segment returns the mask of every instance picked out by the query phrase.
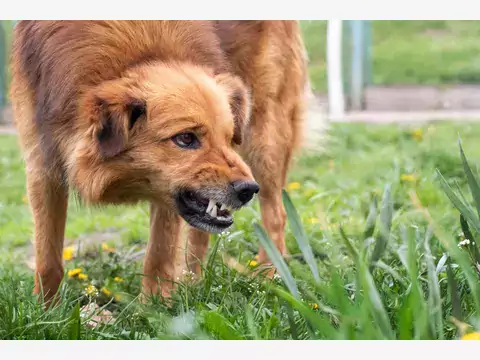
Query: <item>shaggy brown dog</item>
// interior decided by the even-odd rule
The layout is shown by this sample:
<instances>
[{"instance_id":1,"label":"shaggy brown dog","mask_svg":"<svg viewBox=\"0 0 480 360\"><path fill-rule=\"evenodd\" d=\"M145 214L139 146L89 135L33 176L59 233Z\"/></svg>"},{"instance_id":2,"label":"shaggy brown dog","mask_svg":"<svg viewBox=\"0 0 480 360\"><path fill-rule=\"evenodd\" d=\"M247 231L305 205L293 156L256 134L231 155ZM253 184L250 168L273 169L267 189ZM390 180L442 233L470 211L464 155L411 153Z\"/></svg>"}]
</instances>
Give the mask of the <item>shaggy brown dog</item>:
<instances>
[{"instance_id":1,"label":"shaggy brown dog","mask_svg":"<svg viewBox=\"0 0 480 360\"><path fill-rule=\"evenodd\" d=\"M233 223L231 211L245 205L259 191L263 225L281 253L285 254L284 229L286 220L281 194L292 153L299 140L304 88L306 80L304 49L297 22L280 21L21 21L16 25L13 44L11 97L16 125L26 164L28 198L34 218L36 253L35 293L42 287L48 299L56 292L63 277L62 254L69 188L88 204L151 202L150 239L145 259L143 287L146 293L161 293L167 297L172 282L157 279L171 280L174 273L175 253L179 240L182 217L190 226L188 241L189 264L196 273L207 249L209 232L221 232ZM266 253L260 248L260 262L268 263Z\"/></svg>"}]
</instances>

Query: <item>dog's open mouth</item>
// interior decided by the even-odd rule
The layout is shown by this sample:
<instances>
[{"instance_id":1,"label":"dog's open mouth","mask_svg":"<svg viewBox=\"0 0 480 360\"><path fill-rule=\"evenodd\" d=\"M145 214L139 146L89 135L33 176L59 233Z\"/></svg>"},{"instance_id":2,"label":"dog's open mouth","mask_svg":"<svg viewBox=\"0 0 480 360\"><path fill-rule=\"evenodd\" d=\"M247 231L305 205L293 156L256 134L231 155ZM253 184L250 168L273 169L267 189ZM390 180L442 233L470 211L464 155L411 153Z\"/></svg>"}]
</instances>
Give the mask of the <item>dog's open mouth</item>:
<instances>
[{"instance_id":1,"label":"dog's open mouth","mask_svg":"<svg viewBox=\"0 0 480 360\"><path fill-rule=\"evenodd\" d=\"M187 191L189 190L177 193L176 198L176 204L180 215L192 226L204 231L215 233L221 232L231 226L233 223L232 209L225 204L216 201L203 196L197 191Z\"/></svg>"}]
</instances>

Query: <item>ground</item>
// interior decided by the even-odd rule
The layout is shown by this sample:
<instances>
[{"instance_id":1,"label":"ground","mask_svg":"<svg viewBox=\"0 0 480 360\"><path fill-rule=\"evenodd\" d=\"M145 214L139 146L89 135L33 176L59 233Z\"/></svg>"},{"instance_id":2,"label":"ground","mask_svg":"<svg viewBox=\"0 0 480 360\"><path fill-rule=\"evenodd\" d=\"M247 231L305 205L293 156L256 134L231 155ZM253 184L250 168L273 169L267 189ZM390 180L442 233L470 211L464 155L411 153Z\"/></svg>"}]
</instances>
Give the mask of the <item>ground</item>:
<instances>
[{"instance_id":1,"label":"ground","mask_svg":"<svg viewBox=\"0 0 480 360\"><path fill-rule=\"evenodd\" d=\"M145 204L134 207L85 208L74 201L70 202L66 236L68 245L84 244L80 249L68 247L65 254L67 275L63 289L63 301L58 308L44 312L32 295L31 246L31 216L26 202L24 169L14 135L0 135L0 281L0 339L88 338L93 339L148 339L152 338L227 339L375 339L394 338L411 339L458 338L466 330L459 325L460 320L478 329L478 290L469 277L474 270L466 249L456 245L462 241L459 214L441 188L436 173L438 168L450 184L456 181L469 199L457 143L458 133L472 165L480 158L480 150L477 146L480 128L479 124L439 122L415 128L396 125L332 124L324 152L300 153L289 176L288 194L303 224L305 236L298 229L290 207L287 240L290 255L287 270L281 277L265 283L251 276L261 233L253 224L260 219L257 202L237 213L234 226L229 232L213 239L204 279L196 281L187 273L171 303L156 298L142 305L136 300L140 287L142 254L148 234L148 212ZM77 305L96 304L111 312L111 325L89 326L89 319L81 316ZM379 223L371 238L367 219L374 198L378 199ZM429 231L425 208L438 228L432 235ZM314 266L302 244L306 238L313 252ZM381 201L388 183L391 195L386 207ZM391 216L391 232L381 232L383 224L387 228ZM288 293L297 287L299 293L298 300ZM452 273L448 277L446 264L451 262ZM318 268L318 284L312 270ZM386 246L385 252L371 249ZM248 271L244 274L236 271L234 267ZM371 255L382 259L372 262ZM447 248L452 257L444 257Z\"/></svg>"}]
</instances>

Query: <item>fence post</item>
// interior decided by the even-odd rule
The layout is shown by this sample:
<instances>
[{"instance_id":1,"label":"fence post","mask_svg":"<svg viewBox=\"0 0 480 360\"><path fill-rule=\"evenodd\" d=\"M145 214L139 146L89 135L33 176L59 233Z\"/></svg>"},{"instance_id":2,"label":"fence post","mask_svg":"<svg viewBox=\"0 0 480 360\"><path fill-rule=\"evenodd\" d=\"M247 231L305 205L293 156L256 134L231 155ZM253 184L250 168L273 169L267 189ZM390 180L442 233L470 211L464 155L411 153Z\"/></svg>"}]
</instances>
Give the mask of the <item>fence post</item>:
<instances>
[{"instance_id":1,"label":"fence post","mask_svg":"<svg viewBox=\"0 0 480 360\"><path fill-rule=\"evenodd\" d=\"M350 28L352 40L351 72L351 110L361 110L363 106L363 95L364 73L363 59L364 39L363 25L361 20L355 20L350 22Z\"/></svg>"},{"instance_id":2,"label":"fence post","mask_svg":"<svg viewBox=\"0 0 480 360\"><path fill-rule=\"evenodd\" d=\"M342 71L342 20L329 20L327 26L327 74L328 88L329 110L330 118L340 118L344 116L345 106Z\"/></svg>"},{"instance_id":3,"label":"fence post","mask_svg":"<svg viewBox=\"0 0 480 360\"><path fill-rule=\"evenodd\" d=\"M353 21L349 21L349 33L351 40L349 44L350 50L349 89L349 95L350 105L352 110L363 110L365 106L365 87L372 82L371 55L371 21L355 20Z\"/></svg>"}]
</instances>

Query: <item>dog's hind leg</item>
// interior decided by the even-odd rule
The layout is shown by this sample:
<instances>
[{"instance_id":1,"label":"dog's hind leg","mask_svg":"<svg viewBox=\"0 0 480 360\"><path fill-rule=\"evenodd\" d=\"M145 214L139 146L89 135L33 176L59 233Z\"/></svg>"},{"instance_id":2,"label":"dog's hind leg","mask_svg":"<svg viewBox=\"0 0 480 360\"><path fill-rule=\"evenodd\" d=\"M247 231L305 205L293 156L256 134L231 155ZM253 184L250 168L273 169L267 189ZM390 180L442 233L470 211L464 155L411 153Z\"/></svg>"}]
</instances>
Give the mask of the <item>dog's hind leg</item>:
<instances>
[{"instance_id":1,"label":"dog's hind leg","mask_svg":"<svg viewBox=\"0 0 480 360\"><path fill-rule=\"evenodd\" d=\"M181 219L177 214L159 204L152 203L150 209L150 238L146 253L144 264L144 275L142 283L144 295L161 295L165 297L169 297L171 291L174 287L175 266L181 231Z\"/></svg>"},{"instance_id":2,"label":"dog's hind leg","mask_svg":"<svg viewBox=\"0 0 480 360\"><path fill-rule=\"evenodd\" d=\"M28 197L33 216L36 259L35 284L34 293L39 294L43 291L45 301L50 300L56 293L64 275L63 268L63 245L67 211L68 197L68 189L58 177L50 175L35 169L29 169L27 161L27 189Z\"/></svg>"},{"instance_id":3,"label":"dog's hind leg","mask_svg":"<svg viewBox=\"0 0 480 360\"><path fill-rule=\"evenodd\" d=\"M286 213L284 209L282 198L282 190L285 186L287 174L293 152L299 141L301 107L295 104L288 109L270 99L262 110L254 109L246 144L244 144L244 152L252 169L255 180L260 184L260 190L258 196L260 204L262 224L270 238L282 255L287 255L284 233L286 222ZM259 255L259 263L267 264L270 262L264 249L260 246Z\"/></svg>"}]
</instances>

